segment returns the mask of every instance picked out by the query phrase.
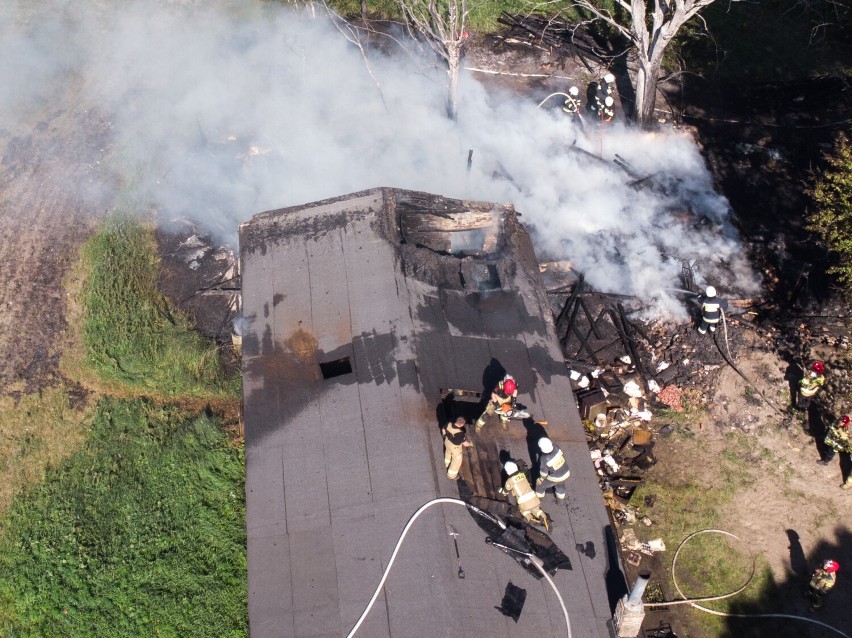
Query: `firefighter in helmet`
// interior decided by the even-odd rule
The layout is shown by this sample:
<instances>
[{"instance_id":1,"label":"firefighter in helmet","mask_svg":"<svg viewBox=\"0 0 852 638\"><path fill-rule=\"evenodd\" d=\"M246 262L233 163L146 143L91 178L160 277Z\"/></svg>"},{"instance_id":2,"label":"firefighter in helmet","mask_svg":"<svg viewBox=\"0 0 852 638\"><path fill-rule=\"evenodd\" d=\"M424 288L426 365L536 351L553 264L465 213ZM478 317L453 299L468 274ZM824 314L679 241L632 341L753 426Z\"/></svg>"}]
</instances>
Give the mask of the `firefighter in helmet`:
<instances>
[{"instance_id":1,"label":"firefighter in helmet","mask_svg":"<svg viewBox=\"0 0 852 638\"><path fill-rule=\"evenodd\" d=\"M598 83L600 89L604 95L610 96L613 94L615 86L615 76L611 73L607 73Z\"/></svg>"},{"instance_id":2,"label":"firefighter in helmet","mask_svg":"<svg viewBox=\"0 0 852 638\"><path fill-rule=\"evenodd\" d=\"M836 452L852 454L852 441L850 441L849 431L850 415L843 415L840 419L828 427L824 440L825 450L824 457L818 462L823 465L827 465L832 461L835 456ZM841 485L841 489L847 490L852 489L852 472Z\"/></svg>"},{"instance_id":3,"label":"firefighter in helmet","mask_svg":"<svg viewBox=\"0 0 852 638\"><path fill-rule=\"evenodd\" d=\"M566 498L565 481L570 477L570 472L562 450L547 437L542 437L538 442L538 446L541 453L539 459L539 477L536 482L536 495L540 499L544 498L547 490L553 487L557 500L562 501Z\"/></svg>"},{"instance_id":4,"label":"firefighter in helmet","mask_svg":"<svg viewBox=\"0 0 852 638\"><path fill-rule=\"evenodd\" d=\"M513 408L518 392L517 384L514 378L510 375L506 374L493 390L485 410L475 423L475 432L479 432L484 425L487 417L497 411L501 421L502 428L507 431L509 418L506 414Z\"/></svg>"},{"instance_id":5,"label":"firefighter in helmet","mask_svg":"<svg viewBox=\"0 0 852 638\"><path fill-rule=\"evenodd\" d=\"M568 91L568 96L564 102L562 109L564 112L572 116L575 116L579 114L580 105L579 90L577 86L571 86Z\"/></svg>"},{"instance_id":6,"label":"firefighter in helmet","mask_svg":"<svg viewBox=\"0 0 852 638\"><path fill-rule=\"evenodd\" d=\"M819 610L823 604L823 599L828 592L833 588L836 582L836 573L839 569L839 564L833 560L827 560L822 566L816 570L812 576L808 586L807 595L811 603L811 611Z\"/></svg>"},{"instance_id":7,"label":"firefighter in helmet","mask_svg":"<svg viewBox=\"0 0 852 638\"><path fill-rule=\"evenodd\" d=\"M716 289L712 286L707 286L704 295L699 296L698 300L701 305L701 321L698 328L699 334L706 334L709 327L710 332L715 332L717 324L720 322L723 313L728 307L727 301L717 297Z\"/></svg>"},{"instance_id":8,"label":"firefighter in helmet","mask_svg":"<svg viewBox=\"0 0 852 638\"><path fill-rule=\"evenodd\" d=\"M796 400L796 408L803 411L808 409L813 398L825 383L825 367L823 363L819 361L814 361L811 365L809 373L804 374L798 385Z\"/></svg>"},{"instance_id":9,"label":"firefighter in helmet","mask_svg":"<svg viewBox=\"0 0 852 638\"><path fill-rule=\"evenodd\" d=\"M447 469L447 478L457 481L463 460L463 448L472 446L466 437L466 420L462 415L453 422L448 423L442 431L444 438L444 445L445 451L444 464Z\"/></svg>"},{"instance_id":10,"label":"firefighter in helmet","mask_svg":"<svg viewBox=\"0 0 852 638\"><path fill-rule=\"evenodd\" d=\"M540 524L548 531L550 527L547 516L540 506L540 500L530 485L526 475L515 462L510 460L505 463L503 468L508 476L502 488L498 491L502 494L513 494L521 514L528 522L535 522Z\"/></svg>"}]
</instances>

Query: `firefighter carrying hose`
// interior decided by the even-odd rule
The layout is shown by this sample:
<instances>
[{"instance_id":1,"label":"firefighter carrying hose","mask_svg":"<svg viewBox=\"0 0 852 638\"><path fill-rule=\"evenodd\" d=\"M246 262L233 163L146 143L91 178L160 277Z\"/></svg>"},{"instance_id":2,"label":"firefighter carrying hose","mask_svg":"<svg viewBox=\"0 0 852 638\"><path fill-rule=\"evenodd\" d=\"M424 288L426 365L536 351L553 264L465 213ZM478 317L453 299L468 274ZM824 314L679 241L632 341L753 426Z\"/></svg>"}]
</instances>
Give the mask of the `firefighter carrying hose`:
<instances>
[{"instance_id":1,"label":"firefighter carrying hose","mask_svg":"<svg viewBox=\"0 0 852 638\"><path fill-rule=\"evenodd\" d=\"M553 488L557 499L561 501L566 498L565 481L570 477L570 472L562 450L546 436L538 440L538 446L541 453L539 460L539 477L536 483L536 496L540 499L544 498L547 490Z\"/></svg>"},{"instance_id":2,"label":"firefighter carrying hose","mask_svg":"<svg viewBox=\"0 0 852 638\"><path fill-rule=\"evenodd\" d=\"M562 110L573 117L579 115L580 106L579 89L575 86L571 86L568 91L568 96L564 102Z\"/></svg>"},{"instance_id":3,"label":"firefighter carrying hose","mask_svg":"<svg viewBox=\"0 0 852 638\"><path fill-rule=\"evenodd\" d=\"M814 361L811 366L811 370L803 376L798 385L796 400L796 408L801 411L807 410L813 398L825 383L825 379L824 375L825 367L823 363L819 361Z\"/></svg>"},{"instance_id":4,"label":"firefighter carrying hose","mask_svg":"<svg viewBox=\"0 0 852 638\"><path fill-rule=\"evenodd\" d=\"M491 415L498 410L503 430L508 430L508 424L509 418L504 415L505 410L513 408L518 393L517 384L512 375L506 374L504 378L500 381L492 392L490 399L483 414L478 418L475 424L475 432L479 432L485 424L487 416Z\"/></svg>"},{"instance_id":5,"label":"firefighter carrying hose","mask_svg":"<svg viewBox=\"0 0 852 638\"><path fill-rule=\"evenodd\" d=\"M500 494L513 494L521 514L528 522L534 522L539 524L549 531L550 527L547 516L540 506L540 500L530 485L525 473L519 469L516 463L510 460L502 466L508 477L499 491Z\"/></svg>"},{"instance_id":6,"label":"firefighter carrying hose","mask_svg":"<svg viewBox=\"0 0 852 638\"><path fill-rule=\"evenodd\" d=\"M705 291L704 295L699 296L698 300L701 305L701 311L702 315L698 330L699 334L706 334L709 327L710 332L715 332L716 326L722 318L722 312L728 308L728 304L726 300L720 299L716 296L716 289L712 286L708 286Z\"/></svg>"}]
</instances>

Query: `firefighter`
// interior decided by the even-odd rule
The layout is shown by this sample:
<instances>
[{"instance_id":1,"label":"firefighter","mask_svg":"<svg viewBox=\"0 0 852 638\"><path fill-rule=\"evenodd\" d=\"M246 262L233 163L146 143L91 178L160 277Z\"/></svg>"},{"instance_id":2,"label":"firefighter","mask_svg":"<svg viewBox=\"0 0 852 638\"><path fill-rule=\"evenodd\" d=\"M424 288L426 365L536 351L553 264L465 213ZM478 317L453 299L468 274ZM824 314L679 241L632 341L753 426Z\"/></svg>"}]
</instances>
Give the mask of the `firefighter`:
<instances>
[{"instance_id":1,"label":"firefighter","mask_svg":"<svg viewBox=\"0 0 852 638\"><path fill-rule=\"evenodd\" d=\"M796 408L802 412L808 409L813 398L825 383L825 379L824 375L825 367L823 363L819 361L814 361L811 365L810 372L806 373L799 382L796 399Z\"/></svg>"},{"instance_id":2,"label":"firefighter","mask_svg":"<svg viewBox=\"0 0 852 638\"><path fill-rule=\"evenodd\" d=\"M839 564L833 560L826 560L822 567L818 568L812 576L808 586L807 595L811 602L811 611L815 611L821 608L823 604L823 599L828 592L834 587L836 580L836 573L839 569Z\"/></svg>"},{"instance_id":3,"label":"firefighter","mask_svg":"<svg viewBox=\"0 0 852 638\"><path fill-rule=\"evenodd\" d=\"M833 459L837 452L848 454L852 454L852 442L849 437L849 425L851 420L849 415L843 415L838 421L834 423L828 428L824 439L825 451L824 458L818 462L824 465L828 465ZM844 490L852 489L852 473L850 473L840 487Z\"/></svg>"},{"instance_id":4,"label":"firefighter","mask_svg":"<svg viewBox=\"0 0 852 638\"><path fill-rule=\"evenodd\" d=\"M579 114L580 105L579 90L577 86L571 86L568 91L568 96L564 102L562 110L573 117Z\"/></svg>"},{"instance_id":5,"label":"firefighter","mask_svg":"<svg viewBox=\"0 0 852 638\"><path fill-rule=\"evenodd\" d=\"M698 300L701 305L701 322L698 328L699 334L706 334L709 327L710 332L715 332L716 326L721 319L723 312L728 306L727 300L719 299L716 295L716 289L712 286L707 286L704 295L699 296Z\"/></svg>"},{"instance_id":6,"label":"firefighter","mask_svg":"<svg viewBox=\"0 0 852 638\"><path fill-rule=\"evenodd\" d=\"M614 98L610 95L607 94L599 88L594 95L593 101L589 105L592 112L603 122L610 122L614 116Z\"/></svg>"},{"instance_id":7,"label":"firefighter","mask_svg":"<svg viewBox=\"0 0 852 638\"><path fill-rule=\"evenodd\" d=\"M517 384L512 375L506 374L493 390L489 401L484 412L477 420L475 424L475 432L479 432L485 424L487 416L491 415L498 410L503 430L508 430L508 423L509 419L504 413L512 408L518 393Z\"/></svg>"},{"instance_id":8,"label":"firefighter","mask_svg":"<svg viewBox=\"0 0 852 638\"><path fill-rule=\"evenodd\" d=\"M463 417L459 417L453 422L448 423L442 431L444 438L444 447L445 451L444 464L447 469L447 478L454 480L458 479L459 473L463 460L463 448L472 446L466 438L466 419Z\"/></svg>"},{"instance_id":9,"label":"firefighter","mask_svg":"<svg viewBox=\"0 0 852 638\"><path fill-rule=\"evenodd\" d=\"M525 473L520 471L516 463L510 460L505 463L503 468L507 475L507 479L498 493L513 495L522 516L529 522L535 522L541 524L546 530L550 529L548 518L540 506L540 500L530 485Z\"/></svg>"},{"instance_id":10,"label":"firefighter","mask_svg":"<svg viewBox=\"0 0 852 638\"><path fill-rule=\"evenodd\" d=\"M540 499L544 498L547 490L553 487L557 500L562 501L566 498L565 481L571 476L563 451L546 436L538 440L538 446L541 453L539 457L539 477L536 482L536 496Z\"/></svg>"},{"instance_id":11,"label":"firefighter","mask_svg":"<svg viewBox=\"0 0 852 638\"><path fill-rule=\"evenodd\" d=\"M615 76L611 73L607 73L598 83L599 88L602 93L606 96L610 96L613 94L615 86Z\"/></svg>"}]
</instances>

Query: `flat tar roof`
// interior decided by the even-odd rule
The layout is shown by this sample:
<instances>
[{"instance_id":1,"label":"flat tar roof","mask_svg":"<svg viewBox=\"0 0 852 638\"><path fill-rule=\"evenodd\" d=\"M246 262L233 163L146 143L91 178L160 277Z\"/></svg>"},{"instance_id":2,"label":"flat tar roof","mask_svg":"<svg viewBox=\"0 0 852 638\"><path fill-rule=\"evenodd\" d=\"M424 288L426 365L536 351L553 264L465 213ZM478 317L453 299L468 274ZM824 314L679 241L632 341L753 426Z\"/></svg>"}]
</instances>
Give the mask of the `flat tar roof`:
<instances>
[{"instance_id":1,"label":"flat tar roof","mask_svg":"<svg viewBox=\"0 0 852 638\"><path fill-rule=\"evenodd\" d=\"M536 439L519 420L505 431L490 421L468 450L461 482L446 479L439 423L447 417L446 389L487 392L505 370L519 380L520 398L565 453L571 469L566 506L548 495L541 504L555 521L551 537L569 558L573 569L557 571L553 579L567 605L574 637L607 637L614 590L624 586L618 562L606 548L609 525L531 243L511 206L453 200L423 193L380 188L321 202L259 214L240 227L244 329L243 338L244 399L250 632L252 637L346 636L368 603L408 519L423 503L440 496L492 496L499 476L498 451L528 462ZM567 634L559 601L545 580L535 579L505 554L484 543L486 535L466 507L439 504L423 513L409 531L383 590L359 632L359 636L562 636ZM497 610L509 582L528 591L518 623ZM465 579L458 579L456 553L447 525L455 528ZM478 405L455 402L453 409L475 417Z\"/></svg>"}]
</instances>

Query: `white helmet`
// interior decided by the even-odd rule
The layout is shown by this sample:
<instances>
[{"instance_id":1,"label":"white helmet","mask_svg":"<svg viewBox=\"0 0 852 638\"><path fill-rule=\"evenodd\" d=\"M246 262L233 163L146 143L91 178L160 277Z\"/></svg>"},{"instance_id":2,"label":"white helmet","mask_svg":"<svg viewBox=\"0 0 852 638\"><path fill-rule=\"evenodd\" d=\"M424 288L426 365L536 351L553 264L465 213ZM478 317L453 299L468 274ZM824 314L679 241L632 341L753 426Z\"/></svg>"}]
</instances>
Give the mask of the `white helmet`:
<instances>
[{"instance_id":1,"label":"white helmet","mask_svg":"<svg viewBox=\"0 0 852 638\"><path fill-rule=\"evenodd\" d=\"M578 87L574 86L571 86L568 91L570 95L575 97L579 95L579 91Z\"/></svg>"},{"instance_id":2,"label":"white helmet","mask_svg":"<svg viewBox=\"0 0 852 638\"><path fill-rule=\"evenodd\" d=\"M614 104L614 100L611 96L607 96L604 101L606 106L610 107Z\"/></svg>"},{"instance_id":3,"label":"white helmet","mask_svg":"<svg viewBox=\"0 0 852 638\"><path fill-rule=\"evenodd\" d=\"M504 465L504 469L509 476L510 476L518 472L518 467L516 463L512 461L507 461Z\"/></svg>"},{"instance_id":4,"label":"white helmet","mask_svg":"<svg viewBox=\"0 0 852 638\"><path fill-rule=\"evenodd\" d=\"M715 297L716 295L716 289L712 286L708 286L705 291L705 295L708 297Z\"/></svg>"},{"instance_id":5,"label":"white helmet","mask_svg":"<svg viewBox=\"0 0 852 638\"><path fill-rule=\"evenodd\" d=\"M603 80L608 84L613 83L615 80L614 74L608 73L604 76Z\"/></svg>"},{"instance_id":6,"label":"white helmet","mask_svg":"<svg viewBox=\"0 0 852 638\"><path fill-rule=\"evenodd\" d=\"M538 446L541 452L548 454L553 451L554 446L551 440L546 437L544 437L538 440Z\"/></svg>"}]
</instances>

